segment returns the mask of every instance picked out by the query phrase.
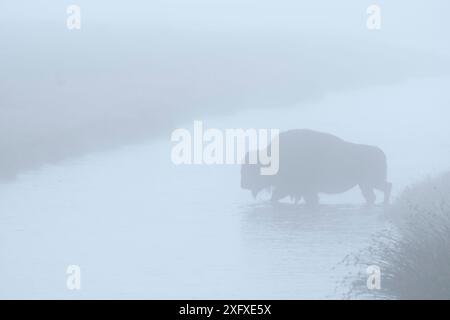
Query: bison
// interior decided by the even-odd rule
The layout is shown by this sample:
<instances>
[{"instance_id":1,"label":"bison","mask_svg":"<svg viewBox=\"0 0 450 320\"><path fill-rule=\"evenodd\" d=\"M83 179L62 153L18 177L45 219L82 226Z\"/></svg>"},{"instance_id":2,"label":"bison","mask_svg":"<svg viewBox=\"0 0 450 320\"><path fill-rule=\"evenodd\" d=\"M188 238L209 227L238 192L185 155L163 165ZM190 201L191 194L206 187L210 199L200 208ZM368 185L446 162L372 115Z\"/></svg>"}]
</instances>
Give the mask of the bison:
<instances>
[{"instance_id":1,"label":"bison","mask_svg":"<svg viewBox=\"0 0 450 320\"><path fill-rule=\"evenodd\" d=\"M373 205L376 199L374 189L384 192L384 203L388 205L392 186L387 180L387 163L385 153L378 147L347 142L333 135L309 130L290 130L279 134L279 171L274 175L260 175L260 164L249 164L249 153L246 154L246 160L241 168L241 188L250 190L255 198L260 191L265 189L272 190L272 201L277 201L289 196L297 202L303 198L307 205L318 205L318 193L333 194L345 192L358 185L368 205ZM271 152L271 145L269 145L266 151Z\"/></svg>"}]
</instances>

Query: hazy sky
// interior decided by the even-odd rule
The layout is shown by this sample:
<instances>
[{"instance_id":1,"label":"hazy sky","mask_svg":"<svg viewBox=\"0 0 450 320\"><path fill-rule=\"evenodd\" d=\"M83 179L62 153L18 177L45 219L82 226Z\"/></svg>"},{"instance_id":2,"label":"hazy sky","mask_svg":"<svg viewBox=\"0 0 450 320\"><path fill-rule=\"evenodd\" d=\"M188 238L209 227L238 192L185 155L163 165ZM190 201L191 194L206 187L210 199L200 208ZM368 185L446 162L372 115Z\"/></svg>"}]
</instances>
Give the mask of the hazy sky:
<instances>
[{"instance_id":1,"label":"hazy sky","mask_svg":"<svg viewBox=\"0 0 450 320\"><path fill-rule=\"evenodd\" d=\"M181 123L212 114L233 112L242 108L284 107L309 99L319 99L327 93L401 81L414 77L425 77L449 74L450 42L448 38L450 20L446 17L450 4L446 0L416 1L373 1L225 0L171 0L135 1L93 0L67 1L45 0L0 0L0 144L7 155L0 160L0 171L15 171L29 163L39 163L99 148L103 144L120 144L149 136L157 132L168 132ZM369 31L366 26L366 8L375 2L381 6L381 31ZM81 7L81 30L71 31L66 29L67 5L76 4Z\"/></svg>"},{"instance_id":2,"label":"hazy sky","mask_svg":"<svg viewBox=\"0 0 450 320\"><path fill-rule=\"evenodd\" d=\"M373 3L379 5L382 10L382 38L403 45L440 51L449 52L449 42L446 37L450 26L450 21L447 17L450 7L450 3L445 0L413 1L357 0L338 1L322 0L311 1L297 0L189 0L133 0L129 1L111 0L89 0L67 1L45 0L1 0L0 5L0 24L13 20L21 23L16 28L36 28L35 21L46 21L65 27L65 10L68 4L78 4L81 8L86 30L99 22L114 28L125 28L134 25L144 26L159 25L171 28L206 29L254 29L254 28L292 30L301 31L311 35L317 32L332 34L365 35L366 8Z\"/></svg>"}]
</instances>

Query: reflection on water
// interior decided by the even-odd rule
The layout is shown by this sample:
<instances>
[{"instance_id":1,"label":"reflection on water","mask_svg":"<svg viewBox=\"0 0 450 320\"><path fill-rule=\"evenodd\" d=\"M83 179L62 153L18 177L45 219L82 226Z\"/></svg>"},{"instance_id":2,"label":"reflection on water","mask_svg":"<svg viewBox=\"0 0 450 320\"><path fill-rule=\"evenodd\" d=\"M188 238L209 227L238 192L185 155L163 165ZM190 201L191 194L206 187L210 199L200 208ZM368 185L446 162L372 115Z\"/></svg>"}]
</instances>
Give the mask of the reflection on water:
<instances>
[{"instance_id":1,"label":"reflection on water","mask_svg":"<svg viewBox=\"0 0 450 320\"><path fill-rule=\"evenodd\" d=\"M321 205L318 210L311 211L303 206L281 203L276 205L260 200L255 201L239 188L239 167L175 167L164 157L154 157L154 152L166 154L163 146L153 144L119 150L115 153L93 155L77 161L24 176L11 184L0 186L0 259L1 297L64 298L332 298L337 281L343 276L332 269L346 255L368 240L372 232L383 227L382 210L379 206L368 210L360 205ZM75 263L82 268L82 291L74 292L65 289L65 267Z\"/></svg>"},{"instance_id":2,"label":"reflection on water","mask_svg":"<svg viewBox=\"0 0 450 320\"><path fill-rule=\"evenodd\" d=\"M334 269L344 256L358 249L368 241L372 233L384 227L383 208L379 207L368 208L364 206L354 205L322 205L316 210L312 210L302 205L286 204L282 203L274 206L270 204L259 204L242 208L242 234L244 241L247 262L250 266L252 273L250 277L252 285L258 288L259 297L311 298L333 297L336 283L344 274Z\"/></svg>"}]
</instances>

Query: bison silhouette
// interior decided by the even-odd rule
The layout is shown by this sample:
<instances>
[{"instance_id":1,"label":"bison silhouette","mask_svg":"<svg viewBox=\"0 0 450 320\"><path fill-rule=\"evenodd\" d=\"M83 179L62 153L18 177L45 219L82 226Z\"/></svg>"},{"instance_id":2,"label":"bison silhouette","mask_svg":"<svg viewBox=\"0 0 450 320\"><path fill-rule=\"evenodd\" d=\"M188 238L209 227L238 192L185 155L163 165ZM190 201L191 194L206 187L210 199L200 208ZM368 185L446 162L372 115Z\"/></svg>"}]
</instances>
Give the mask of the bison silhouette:
<instances>
[{"instance_id":1,"label":"bison silhouette","mask_svg":"<svg viewBox=\"0 0 450 320\"><path fill-rule=\"evenodd\" d=\"M246 160L241 169L241 188L250 190L255 198L261 190L272 190L272 201L277 201L289 196L297 202L304 198L307 205L318 205L318 193L333 194L345 192L358 185L368 205L373 205L376 199L374 189L384 192L384 203L388 205L392 186L387 180L387 163L385 153L378 147L347 142L333 135L309 130L291 130L279 134L279 170L277 174L270 176L260 174L260 164L249 164L249 153L246 154ZM271 145L269 145L266 151L271 152Z\"/></svg>"}]
</instances>

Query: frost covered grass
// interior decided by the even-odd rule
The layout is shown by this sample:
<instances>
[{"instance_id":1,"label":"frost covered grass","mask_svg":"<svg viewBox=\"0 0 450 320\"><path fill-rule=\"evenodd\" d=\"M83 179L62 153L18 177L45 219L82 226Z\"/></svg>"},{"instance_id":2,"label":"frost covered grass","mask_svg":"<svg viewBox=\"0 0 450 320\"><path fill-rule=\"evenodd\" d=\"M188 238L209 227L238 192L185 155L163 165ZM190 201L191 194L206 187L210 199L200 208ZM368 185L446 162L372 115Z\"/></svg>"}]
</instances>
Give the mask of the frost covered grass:
<instances>
[{"instance_id":1,"label":"frost covered grass","mask_svg":"<svg viewBox=\"0 0 450 320\"><path fill-rule=\"evenodd\" d=\"M371 245L354 256L345 258L347 263L355 263L362 268L357 277L350 277L345 280L350 282L351 291L347 294L351 298L418 299L450 299L450 172L434 178L430 178L409 187L399 196L388 212L389 217L393 223L392 229L378 234ZM379 267L381 272L380 277L381 281L379 290L368 290L367 281L369 276L366 272L366 266L375 265Z\"/></svg>"}]
</instances>

